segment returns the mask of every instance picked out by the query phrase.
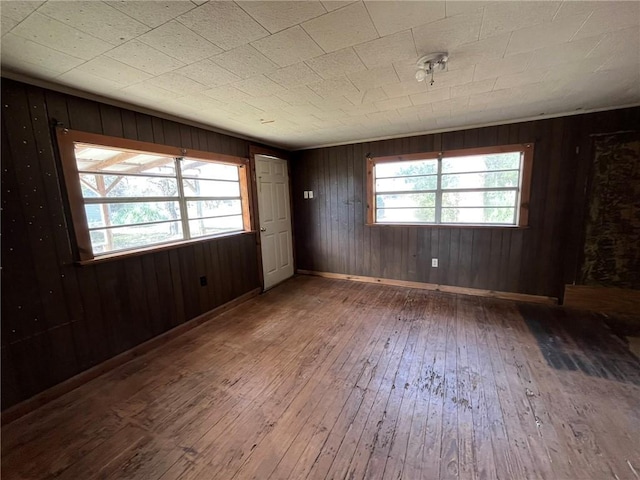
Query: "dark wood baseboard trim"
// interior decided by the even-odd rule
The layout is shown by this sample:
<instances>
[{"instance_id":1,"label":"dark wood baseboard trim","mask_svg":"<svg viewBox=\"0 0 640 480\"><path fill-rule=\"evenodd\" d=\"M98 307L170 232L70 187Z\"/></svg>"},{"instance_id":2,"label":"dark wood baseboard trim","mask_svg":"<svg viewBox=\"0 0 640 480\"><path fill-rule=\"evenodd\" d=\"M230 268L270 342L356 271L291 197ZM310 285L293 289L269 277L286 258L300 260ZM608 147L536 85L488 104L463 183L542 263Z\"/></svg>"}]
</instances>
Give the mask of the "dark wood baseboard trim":
<instances>
[{"instance_id":1,"label":"dark wood baseboard trim","mask_svg":"<svg viewBox=\"0 0 640 480\"><path fill-rule=\"evenodd\" d=\"M133 359L145 354L190 330L255 297L261 293L261 288L256 288L220 306L171 329L151 339L70 378L24 401L9 408L1 413L0 420L1 425L5 425L29 413L90 381L99 376L124 364Z\"/></svg>"},{"instance_id":2,"label":"dark wood baseboard trim","mask_svg":"<svg viewBox=\"0 0 640 480\"><path fill-rule=\"evenodd\" d=\"M563 305L568 308L613 314L636 315L640 312L640 290L584 285L565 285Z\"/></svg>"},{"instance_id":3,"label":"dark wood baseboard trim","mask_svg":"<svg viewBox=\"0 0 640 480\"><path fill-rule=\"evenodd\" d=\"M558 299L553 297L507 292L444 285L410 281L381 278L333 273L304 270L298 269L297 273L301 274L318 276L328 278L340 279L361 282L404 287L458 294L496 298L523 302L553 305L558 305Z\"/></svg>"}]
</instances>

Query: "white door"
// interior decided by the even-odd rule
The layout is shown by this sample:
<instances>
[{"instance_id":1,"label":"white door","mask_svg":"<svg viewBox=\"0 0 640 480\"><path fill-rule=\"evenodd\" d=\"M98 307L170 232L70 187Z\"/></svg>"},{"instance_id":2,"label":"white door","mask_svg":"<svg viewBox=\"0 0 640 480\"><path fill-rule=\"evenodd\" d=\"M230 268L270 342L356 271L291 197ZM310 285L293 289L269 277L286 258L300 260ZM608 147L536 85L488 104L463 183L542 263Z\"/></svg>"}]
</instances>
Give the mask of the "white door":
<instances>
[{"instance_id":1,"label":"white door","mask_svg":"<svg viewBox=\"0 0 640 480\"><path fill-rule=\"evenodd\" d=\"M261 246L264 284L264 290L268 289L292 276L294 272L292 245L292 232L289 195L289 183L286 161L278 158L255 155L257 180Z\"/></svg>"}]
</instances>

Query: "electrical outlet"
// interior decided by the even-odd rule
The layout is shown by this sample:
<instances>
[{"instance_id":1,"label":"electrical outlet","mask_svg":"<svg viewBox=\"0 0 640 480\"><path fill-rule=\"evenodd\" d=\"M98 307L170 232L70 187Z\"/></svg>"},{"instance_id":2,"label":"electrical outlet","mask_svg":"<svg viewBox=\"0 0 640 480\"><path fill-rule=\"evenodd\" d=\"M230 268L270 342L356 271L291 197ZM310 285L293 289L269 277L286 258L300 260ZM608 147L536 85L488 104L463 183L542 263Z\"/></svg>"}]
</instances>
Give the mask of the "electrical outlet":
<instances>
[{"instance_id":1,"label":"electrical outlet","mask_svg":"<svg viewBox=\"0 0 640 480\"><path fill-rule=\"evenodd\" d=\"M200 279L200 285L203 286L207 286L207 277L205 276L201 276Z\"/></svg>"},{"instance_id":2,"label":"electrical outlet","mask_svg":"<svg viewBox=\"0 0 640 480\"><path fill-rule=\"evenodd\" d=\"M308 197L309 199L313 199L314 198L313 191L308 191Z\"/></svg>"},{"instance_id":3,"label":"electrical outlet","mask_svg":"<svg viewBox=\"0 0 640 480\"><path fill-rule=\"evenodd\" d=\"M308 199L309 197L309 193L308 191L304 191L304 195L303 193L304 199Z\"/></svg>"},{"instance_id":4,"label":"electrical outlet","mask_svg":"<svg viewBox=\"0 0 640 480\"><path fill-rule=\"evenodd\" d=\"M432 264L431 262L432 267L437 268L438 266L438 259L436 258L432 258Z\"/></svg>"}]
</instances>

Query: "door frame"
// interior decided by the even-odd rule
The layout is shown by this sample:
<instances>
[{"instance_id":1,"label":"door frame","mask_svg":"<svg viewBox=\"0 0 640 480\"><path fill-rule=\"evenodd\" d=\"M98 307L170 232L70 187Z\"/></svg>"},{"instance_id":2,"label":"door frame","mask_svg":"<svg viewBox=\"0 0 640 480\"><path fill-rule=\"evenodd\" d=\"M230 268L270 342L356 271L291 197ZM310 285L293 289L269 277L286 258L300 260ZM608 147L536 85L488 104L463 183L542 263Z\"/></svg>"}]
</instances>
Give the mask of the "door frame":
<instances>
[{"instance_id":1,"label":"door frame","mask_svg":"<svg viewBox=\"0 0 640 480\"><path fill-rule=\"evenodd\" d=\"M250 145L249 150L249 165L251 177L251 207L253 212L252 219L252 228L256 233L256 243L258 266L258 276L262 293L265 291L264 284L263 263L260 230L260 223L258 203L258 186L256 170L256 155L261 155L278 158L285 161L287 165L291 228L292 242L293 269L295 275L297 271L295 231L295 222L293 206L293 193L291 161L291 157L288 152L257 145Z\"/></svg>"}]
</instances>

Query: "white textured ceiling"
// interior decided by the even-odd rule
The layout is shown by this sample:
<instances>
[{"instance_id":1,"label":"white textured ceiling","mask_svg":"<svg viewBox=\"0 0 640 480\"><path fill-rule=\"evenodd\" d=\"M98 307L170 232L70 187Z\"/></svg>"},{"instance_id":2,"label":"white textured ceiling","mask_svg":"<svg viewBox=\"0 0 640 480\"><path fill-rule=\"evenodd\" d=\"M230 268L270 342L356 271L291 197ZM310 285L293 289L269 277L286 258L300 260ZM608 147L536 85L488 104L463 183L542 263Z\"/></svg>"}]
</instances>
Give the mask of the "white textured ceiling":
<instances>
[{"instance_id":1,"label":"white textured ceiling","mask_svg":"<svg viewBox=\"0 0 640 480\"><path fill-rule=\"evenodd\" d=\"M619 2L553 1L531 2L439 1L324 1L61 1L0 1L3 70L89 92L291 148L299 148L455 128L636 104L640 103L640 1ZM449 52L448 71L436 73L434 86L414 80L415 62L421 55L441 51Z\"/></svg>"}]
</instances>

